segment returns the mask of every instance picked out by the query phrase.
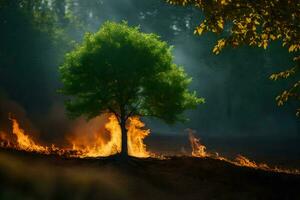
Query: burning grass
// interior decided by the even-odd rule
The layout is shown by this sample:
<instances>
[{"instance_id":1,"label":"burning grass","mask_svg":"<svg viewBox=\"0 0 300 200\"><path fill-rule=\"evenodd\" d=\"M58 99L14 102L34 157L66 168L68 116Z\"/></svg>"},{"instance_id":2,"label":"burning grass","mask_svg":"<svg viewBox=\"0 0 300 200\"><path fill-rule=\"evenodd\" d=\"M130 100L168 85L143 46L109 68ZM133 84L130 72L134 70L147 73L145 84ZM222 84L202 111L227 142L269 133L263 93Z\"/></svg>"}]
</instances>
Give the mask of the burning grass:
<instances>
[{"instance_id":1,"label":"burning grass","mask_svg":"<svg viewBox=\"0 0 300 200\"><path fill-rule=\"evenodd\" d=\"M257 163L242 155L237 155L235 159L232 160L225 157L220 156L219 153L215 152L213 153L206 151L206 146L202 144L201 145L200 139L196 138L194 135L192 130L189 130L189 139L191 144L192 150L192 156L195 157L204 158L208 157L211 158L228 162L237 166L243 167L247 167L257 169L268 171L283 173L294 174L300 174L300 170L296 169L286 169L278 167L272 167L265 163Z\"/></svg>"},{"instance_id":2,"label":"burning grass","mask_svg":"<svg viewBox=\"0 0 300 200\"><path fill-rule=\"evenodd\" d=\"M12 125L12 130L13 136L0 131L0 143L1 147L49 155L52 154L65 157L82 158L86 158L107 157L121 152L121 132L119 124L115 116L113 115L108 115L105 119L105 126L99 130L98 124L104 118L98 117L92 120L84 126L77 127L75 133L69 135L67 139L70 143L70 147L58 147L53 144L49 146L42 145L33 140L20 126L17 120L13 118L10 118ZM300 170L296 169L286 169L278 167L272 167L265 163L257 163L242 155L237 155L235 159L231 159L221 156L216 152L208 152L206 146L201 143L199 138L195 138L193 131L189 129L189 139L192 149L191 156L201 158L210 158L227 162L240 167L247 167L267 171L292 174L300 174ZM127 126L128 132L128 151L131 156L142 158L148 158L150 157L162 159L168 158L164 156L159 156L147 150L147 146L144 143L144 138L150 134L150 130L145 128L145 124L137 117L130 118ZM91 132L89 134L85 133L85 131Z\"/></svg>"},{"instance_id":3,"label":"burning grass","mask_svg":"<svg viewBox=\"0 0 300 200\"><path fill-rule=\"evenodd\" d=\"M19 122L15 119L10 117L12 124L12 135L0 131L0 146L6 148L11 148L25 151L41 153L42 154L57 154L62 156L86 158L87 157L104 157L120 153L121 149L121 130L118 121L114 115L109 115L105 124L104 129L99 129L96 124L101 120L100 117L93 119L87 124L84 125L88 127L77 128L76 133L70 135L67 139L70 143L70 147L62 148L64 147L58 147L53 144L49 146L41 145L35 141L20 127ZM145 137L150 134L150 130L144 128L145 124L137 117L130 117L128 125L128 149L129 155L136 157L145 158L155 155L146 150L146 146L143 141ZM89 134L84 133L87 129L91 133Z\"/></svg>"}]
</instances>

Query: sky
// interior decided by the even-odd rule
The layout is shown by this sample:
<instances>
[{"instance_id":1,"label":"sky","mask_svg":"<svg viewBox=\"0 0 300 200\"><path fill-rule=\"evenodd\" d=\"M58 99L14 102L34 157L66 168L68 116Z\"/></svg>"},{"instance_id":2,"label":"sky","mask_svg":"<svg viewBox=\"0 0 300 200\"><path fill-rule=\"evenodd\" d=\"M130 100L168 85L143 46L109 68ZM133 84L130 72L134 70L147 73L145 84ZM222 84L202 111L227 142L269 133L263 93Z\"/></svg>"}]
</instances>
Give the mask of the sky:
<instances>
[{"instance_id":1,"label":"sky","mask_svg":"<svg viewBox=\"0 0 300 200\"><path fill-rule=\"evenodd\" d=\"M105 20L118 21L126 20L131 25L139 25L142 31L155 33L174 47L173 53L175 62L183 66L187 72L193 79L191 89L197 91L198 95L206 99L206 103L198 106L197 110L192 110L185 112L190 121L183 124L167 125L156 119L143 119L155 135L179 135L184 133L186 128L191 128L197 131L201 137L274 137L278 138L300 137L300 120L296 118L295 113L296 104L291 103L283 107L276 107L275 98L281 90L288 87L288 82L272 82L268 78L272 73L292 66L292 56L288 54L286 50L276 43L266 50L244 47L233 49L227 48L218 56L212 54L212 49L219 36L208 34L200 37L193 35L193 29L202 19L201 13L192 7L184 8L168 5L162 1L156 0L147 1L133 0L94 0L90 1L75 1L77 8L76 14L84 16L87 31L96 32ZM63 103L65 98L57 92L60 86L59 75L57 70L63 59L63 54L59 46L50 45L51 40L35 30L31 30L28 25L26 19L22 20L10 13L2 13L1 25L4 29L0 35L2 47L0 47L0 94L0 127L6 130L10 126L6 116L10 112L20 117L25 128L38 135L46 141L51 141L62 137L71 130L74 123L66 117ZM82 39L83 33L70 30L69 32L79 43Z\"/></svg>"}]
</instances>

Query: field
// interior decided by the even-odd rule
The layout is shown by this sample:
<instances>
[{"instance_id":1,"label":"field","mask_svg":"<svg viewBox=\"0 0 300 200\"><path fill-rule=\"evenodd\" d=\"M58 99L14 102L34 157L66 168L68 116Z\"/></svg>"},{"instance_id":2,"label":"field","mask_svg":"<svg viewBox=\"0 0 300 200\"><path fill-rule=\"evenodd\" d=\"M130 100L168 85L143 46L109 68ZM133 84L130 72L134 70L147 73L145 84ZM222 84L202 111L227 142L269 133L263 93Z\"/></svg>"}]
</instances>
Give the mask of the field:
<instances>
[{"instance_id":1,"label":"field","mask_svg":"<svg viewBox=\"0 0 300 200\"><path fill-rule=\"evenodd\" d=\"M92 159L86 159L64 158L57 156L49 156L9 150L0 150L0 199L156 199L154 200L163 199L299 199L300 175L292 175L280 173L275 173L243 167L238 167L226 162L209 158L176 157L172 157L166 160L129 158L125 161L115 157Z\"/></svg>"}]
</instances>

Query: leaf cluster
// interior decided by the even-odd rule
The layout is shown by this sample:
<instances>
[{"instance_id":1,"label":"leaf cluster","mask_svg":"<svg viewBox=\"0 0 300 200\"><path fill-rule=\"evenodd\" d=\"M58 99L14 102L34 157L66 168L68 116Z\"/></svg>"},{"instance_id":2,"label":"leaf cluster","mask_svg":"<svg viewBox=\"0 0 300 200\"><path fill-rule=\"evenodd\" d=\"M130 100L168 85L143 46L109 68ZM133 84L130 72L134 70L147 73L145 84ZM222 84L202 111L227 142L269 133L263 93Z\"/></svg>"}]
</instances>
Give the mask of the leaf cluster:
<instances>
[{"instance_id":1,"label":"leaf cluster","mask_svg":"<svg viewBox=\"0 0 300 200\"><path fill-rule=\"evenodd\" d=\"M194 6L200 9L206 17L195 30L194 34L201 35L208 31L222 35L222 37L213 48L213 53L218 54L227 46L236 47L241 45L245 45L264 48L265 50L271 42L276 40L281 42L282 46L287 47L289 52L295 54L295 61L299 59L300 41L300 1L286 0L287 1L275 0L259 0L255 1L241 0L167 0L169 3L183 6L190 5ZM299 61L296 66L284 72L274 74L270 77L272 80L276 80L280 77L288 78L292 75L299 76L298 70L299 66ZM276 98L280 106L283 102L282 99L287 100L287 96L292 97L299 101L299 88L298 81L288 90L294 92L288 93L291 95L279 95L285 98Z\"/></svg>"},{"instance_id":2,"label":"leaf cluster","mask_svg":"<svg viewBox=\"0 0 300 200\"><path fill-rule=\"evenodd\" d=\"M107 22L102 25L100 30L94 34L90 33L86 33L84 41L80 44L72 51L66 54L64 64L60 67L61 77L63 84L62 92L66 95L71 97L66 103L70 115L74 117L84 115L90 118L98 115L102 113L114 113L117 117L128 118L135 115L144 116L153 116L164 120L170 123L184 119L182 114L184 110L193 108L204 100L196 96L195 92L189 92L188 87L191 80L187 75L182 68L173 63L172 48L165 42L161 41L157 35L153 34L148 34L140 32L139 27L131 27L125 22L121 23Z\"/></svg>"}]
</instances>

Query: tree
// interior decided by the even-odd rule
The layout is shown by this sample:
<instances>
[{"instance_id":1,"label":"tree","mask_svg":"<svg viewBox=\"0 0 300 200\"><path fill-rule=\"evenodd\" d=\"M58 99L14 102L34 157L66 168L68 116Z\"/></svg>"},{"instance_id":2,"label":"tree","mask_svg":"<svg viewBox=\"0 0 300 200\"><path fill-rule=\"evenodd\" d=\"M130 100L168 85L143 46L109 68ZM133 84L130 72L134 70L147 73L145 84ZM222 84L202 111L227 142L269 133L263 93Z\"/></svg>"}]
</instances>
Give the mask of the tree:
<instances>
[{"instance_id":1,"label":"tree","mask_svg":"<svg viewBox=\"0 0 300 200\"><path fill-rule=\"evenodd\" d=\"M195 92L189 92L188 87L191 80L184 71L183 68L174 64L170 46L165 42L161 41L157 35L153 34L148 34L140 32L138 27L129 27L126 22L120 23L106 22L96 34L88 33L84 36L84 41L72 51L66 55L64 64L60 67L61 77L63 84L62 92L70 97L66 102L66 107L71 117L86 116L88 119L104 113L111 113L115 115L121 128L122 136L122 156L127 156L127 134L126 123L128 119L133 116L149 116L156 117L163 120L168 123L173 123L177 121L184 120L183 112L187 109L195 108L197 104L205 102L202 98L198 98Z\"/></svg>"},{"instance_id":2,"label":"tree","mask_svg":"<svg viewBox=\"0 0 300 200\"><path fill-rule=\"evenodd\" d=\"M300 78L299 80L300 57L299 53L300 47L300 2L289 0L284 1L276 0L260 0L256 1L238 0L167 0L168 3L186 6L191 5L195 6L203 12L205 18L200 25L196 28L194 33L200 35L206 32L220 33L221 37L213 49L213 53L219 54L221 50L228 46L236 47L242 45L256 46L266 49L271 41L277 40L282 42L282 46L287 47L288 51L294 55L295 66L282 72L272 74L270 77L271 80L285 79L294 76L294 82L291 87L280 94L276 98L279 107L292 98L300 103ZM295 114L300 117L300 107Z\"/></svg>"}]
</instances>

